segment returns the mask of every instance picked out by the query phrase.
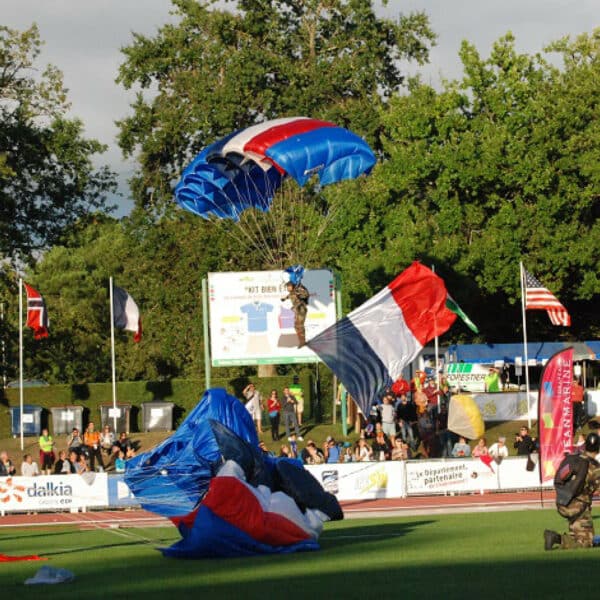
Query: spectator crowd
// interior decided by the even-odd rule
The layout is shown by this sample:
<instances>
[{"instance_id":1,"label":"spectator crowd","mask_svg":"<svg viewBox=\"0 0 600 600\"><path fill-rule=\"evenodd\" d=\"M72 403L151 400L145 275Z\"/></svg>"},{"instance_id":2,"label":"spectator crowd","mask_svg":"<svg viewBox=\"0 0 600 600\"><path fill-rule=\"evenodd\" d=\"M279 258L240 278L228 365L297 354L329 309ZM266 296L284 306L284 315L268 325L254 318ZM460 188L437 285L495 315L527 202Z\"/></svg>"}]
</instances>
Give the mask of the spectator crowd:
<instances>
[{"instance_id":1,"label":"spectator crowd","mask_svg":"<svg viewBox=\"0 0 600 600\"><path fill-rule=\"evenodd\" d=\"M415 377L403 386L395 386L385 391L381 399L373 403L368 415L359 414L357 421L360 425L360 438L354 443L338 443L330 436L321 444L309 438L301 449L298 443L303 441L300 424L303 410L297 396L298 392L297 379L293 386L285 387L280 395L276 389L271 391L265 403L254 384L250 383L244 390L248 410L257 424L257 430L260 435L263 431L255 416L262 411L267 411L271 427L271 441L283 441L275 454L282 457L300 458L304 464L312 465L317 464L413 459L422 458L461 458L489 456L498 462L511 453L505 437L501 436L490 446L484 437L478 440L467 440L448 429L448 409L450 398L450 391L445 379L441 378L439 388L434 378L426 376L424 371L416 371ZM527 427L522 427L516 435L512 447L512 452L517 455L528 455L537 450L537 441L531 436ZM280 432L281 422L285 429L285 440ZM266 445L262 443L263 450L267 451Z\"/></svg>"},{"instance_id":2,"label":"spectator crowd","mask_svg":"<svg viewBox=\"0 0 600 600\"><path fill-rule=\"evenodd\" d=\"M19 475L25 476L79 474L96 471L101 472L125 472L125 461L135 455L135 445L125 432L120 433L117 438L109 425L105 426L101 431L96 430L94 422L89 422L82 435L78 428L74 428L61 445L63 449L57 450L57 444L48 429L44 428L39 438L39 462L35 460L31 453L24 454L19 470L6 451L0 451L0 477Z\"/></svg>"}]
</instances>

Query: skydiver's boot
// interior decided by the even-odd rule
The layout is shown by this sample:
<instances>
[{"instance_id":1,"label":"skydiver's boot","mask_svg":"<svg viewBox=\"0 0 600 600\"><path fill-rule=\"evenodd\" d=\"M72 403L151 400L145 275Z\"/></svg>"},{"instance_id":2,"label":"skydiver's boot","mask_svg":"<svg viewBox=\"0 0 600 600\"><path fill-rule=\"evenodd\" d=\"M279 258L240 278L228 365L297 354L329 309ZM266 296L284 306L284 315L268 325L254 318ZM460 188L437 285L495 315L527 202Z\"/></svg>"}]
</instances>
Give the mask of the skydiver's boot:
<instances>
[{"instance_id":1,"label":"skydiver's boot","mask_svg":"<svg viewBox=\"0 0 600 600\"><path fill-rule=\"evenodd\" d=\"M298 340L298 348L301 348L306 345L305 332L303 328L296 331L297 336Z\"/></svg>"},{"instance_id":2,"label":"skydiver's boot","mask_svg":"<svg viewBox=\"0 0 600 600\"><path fill-rule=\"evenodd\" d=\"M554 531L550 530L544 530L544 546L545 550L552 550L555 543L560 545L562 540L561 535Z\"/></svg>"}]
</instances>

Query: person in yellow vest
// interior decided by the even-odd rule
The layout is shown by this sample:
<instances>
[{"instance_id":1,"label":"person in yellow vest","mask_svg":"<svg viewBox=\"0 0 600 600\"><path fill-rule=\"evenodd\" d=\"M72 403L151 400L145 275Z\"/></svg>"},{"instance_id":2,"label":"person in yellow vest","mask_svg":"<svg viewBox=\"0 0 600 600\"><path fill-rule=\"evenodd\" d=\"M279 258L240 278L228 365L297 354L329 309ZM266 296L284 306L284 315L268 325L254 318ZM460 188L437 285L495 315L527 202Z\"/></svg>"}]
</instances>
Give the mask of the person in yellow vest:
<instances>
[{"instance_id":1,"label":"person in yellow vest","mask_svg":"<svg viewBox=\"0 0 600 600\"><path fill-rule=\"evenodd\" d=\"M484 378L485 391L491 393L500 392L500 379L499 370L493 367L490 367L488 375Z\"/></svg>"},{"instance_id":2,"label":"person in yellow vest","mask_svg":"<svg viewBox=\"0 0 600 600\"><path fill-rule=\"evenodd\" d=\"M49 435L48 429L44 428L39 439L40 459L42 474L50 475L52 472L55 460L54 447L54 441L51 435Z\"/></svg>"}]
</instances>

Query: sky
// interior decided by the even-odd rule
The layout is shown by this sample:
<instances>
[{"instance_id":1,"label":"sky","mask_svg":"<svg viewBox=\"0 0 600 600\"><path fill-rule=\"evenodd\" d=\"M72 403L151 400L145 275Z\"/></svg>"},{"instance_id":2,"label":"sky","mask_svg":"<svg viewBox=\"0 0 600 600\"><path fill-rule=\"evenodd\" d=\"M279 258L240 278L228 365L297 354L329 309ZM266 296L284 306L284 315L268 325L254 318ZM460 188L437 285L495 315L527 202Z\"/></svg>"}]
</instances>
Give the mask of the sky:
<instances>
[{"instance_id":1,"label":"sky","mask_svg":"<svg viewBox=\"0 0 600 600\"><path fill-rule=\"evenodd\" d=\"M109 150L96 162L109 165L119 175L119 188L124 197L113 201L119 205L117 215L124 215L132 208L128 197L127 180L135 170L135 163L123 159L116 140L117 128L114 121L128 115L134 95L115 83L119 66L123 59L120 49L132 42L132 32L151 36L163 25L172 20L170 0L18 0L0 0L0 24L21 30L37 23L44 44L39 65L53 64L62 70L71 105L71 113L84 121L87 136L95 138L108 145ZM515 35L517 48L520 52L535 53L552 41L567 35L575 36L599 26L598 0L428 0L389 0L385 6L379 1L375 4L378 14L388 17L413 11L424 11L429 16L432 28L438 36L437 45L430 54L430 63L423 67L410 67L409 73L420 72L425 82L435 85L443 78L452 79L460 77L461 69L458 53L461 41L465 39L475 45L483 56L487 56L494 41L510 30Z\"/></svg>"}]
</instances>

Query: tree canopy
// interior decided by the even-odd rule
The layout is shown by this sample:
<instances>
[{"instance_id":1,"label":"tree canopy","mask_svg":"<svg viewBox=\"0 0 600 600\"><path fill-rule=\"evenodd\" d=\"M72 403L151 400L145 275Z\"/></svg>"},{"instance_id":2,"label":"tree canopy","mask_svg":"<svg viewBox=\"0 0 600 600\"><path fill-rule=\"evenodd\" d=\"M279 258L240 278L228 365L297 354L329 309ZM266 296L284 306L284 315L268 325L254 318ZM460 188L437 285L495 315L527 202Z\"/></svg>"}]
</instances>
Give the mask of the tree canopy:
<instances>
[{"instance_id":1,"label":"tree canopy","mask_svg":"<svg viewBox=\"0 0 600 600\"><path fill-rule=\"evenodd\" d=\"M153 38L135 34L133 44L123 49L125 60L120 69L119 80L126 88L139 87L132 114L120 121L120 144L126 156L137 156L141 167L131 187L137 205L160 212L172 202L172 184L187 161L205 145L237 129L271 118L294 115L304 115L331 120L343 126L349 126L376 143L378 126L378 108L399 89L403 79L398 67L399 59L425 62L435 37L424 13L399 15L396 21L377 17L370 0L331 0L325 3L318 0L243 0L228 3L234 10L217 8L214 2L173 0L174 12L180 21L161 28Z\"/></svg>"},{"instance_id":2,"label":"tree canopy","mask_svg":"<svg viewBox=\"0 0 600 600\"><path fill-rule=\"evenodd\" d=\"M353 309L416 259L436 267L451 294L481 329L478 337L457 323L443 341L507 342L521 339L519 261L557 295L571 313L572 328L553 328L543 311L528 312L530 339L595 339L600 333L597 309L599 296L600 130L600 31L558 41L536 55L518 53L511 33L499 39L484 57L466 40L460 49L463 77L434 88L416 78L403 83L395 61L400 57L423 61L434 38L424 14L416 14L394 23L375 17L370 2L333 0L329 3L280 1L237 2L233 12L205 3L177 0L174 4L180 22L161 28L153 39L135 35L119 75L122 85L141 88L132 114L121 121L120 142L126 154L139 157L140 167L131 185L138 209L124 221L90 215L62 231L60 240L38 262L31 275L46 297L53 322L52 336L35 358L36 375L59 381L106 379L109 367L108 276L131 293L141 307L145 333L138 347L126 335L118 338L119 377L134 379L192 375L203 370L200 283L207 272L252 270L263 267L236 237L239 233L230 222L218 225L172 207L172 188L188 158L201 147L232 130L271 117L298 114L328 118L362 133L377 150L379 162L369 177L324 188L308 188L305 211L296 216L309 243L302 246L307 267L328 266L341 273L345 310ZM332 214L336 214L322 234L312 236ZM294 221L282 221L287 231L294 230ZM0 167L6 178L10 162Z\"/></svg>"},{"instance_id":3,"label":"tree canopy","mask_svg":"<svg viewBox=\"0 0 600 600\"><path fill-rule=\"evenodd\" d=\"M104 151L105 147L96 140L87 139L83 136L84 126L80 120L66 117L69 106L60 71L49 65L37 77L36 66L42 44L37 27L34 25L23 33L0 25L0 259L28 259L34 251L47 248L57 241L67 227L92 211L103 209L106 204L106 194L115 190L114 175L106 168L95 169L92 163L93 156Z\"/></svg>"}]
</instances>

